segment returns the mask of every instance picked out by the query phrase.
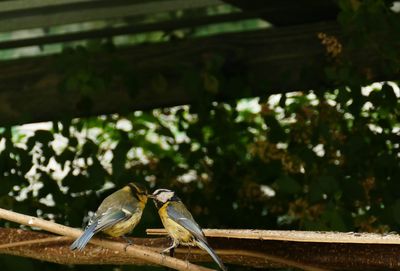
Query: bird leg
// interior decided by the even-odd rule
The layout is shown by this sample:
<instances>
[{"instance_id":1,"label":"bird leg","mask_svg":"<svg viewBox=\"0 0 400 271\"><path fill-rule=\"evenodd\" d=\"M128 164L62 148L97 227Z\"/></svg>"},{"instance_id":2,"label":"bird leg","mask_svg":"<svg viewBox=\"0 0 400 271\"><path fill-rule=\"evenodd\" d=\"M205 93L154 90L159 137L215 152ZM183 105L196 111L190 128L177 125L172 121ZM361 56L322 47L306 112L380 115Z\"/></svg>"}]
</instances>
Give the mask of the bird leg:
<instances>
[{"instance_id":1,"label":"bird leg","mask_svg":"<svg viewBox=\"0 0 400 271\"><path fill-rule=\"evenodd\" d=\"M169 250L170 257L174 257L175 247L174 247Z\"/></svg>"},{"instance_id":2,"label":"bird leg","mask_svg":"<svg viewBox=\"0 0 400 271\"><path fill-rule=\"evenodd\" d=\"M185 261L189 261L188 260L191 255L191 247L189 244L188 249L188 253L186 254Z\"/></svg>"},{"instance_id":3,"label":"bird leg","mask_svg":"<svg viewBox=\"0 0 400 271\"><path fill-rule=\"evenodd\" d=\"M174 239L173 242L171 246L167 248L162 251L163 254L167 252L169 252L171 257L173 257L174 253L174 248L178 245L175 241Z\"/></svg>"}]
</instances>

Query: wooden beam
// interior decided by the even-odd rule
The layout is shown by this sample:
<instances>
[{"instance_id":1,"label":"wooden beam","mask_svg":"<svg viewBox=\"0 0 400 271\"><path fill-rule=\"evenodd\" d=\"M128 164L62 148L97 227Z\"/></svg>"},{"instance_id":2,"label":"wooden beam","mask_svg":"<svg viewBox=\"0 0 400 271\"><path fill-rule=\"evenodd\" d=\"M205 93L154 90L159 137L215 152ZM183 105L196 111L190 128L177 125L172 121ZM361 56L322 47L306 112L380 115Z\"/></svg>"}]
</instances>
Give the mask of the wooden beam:
<instances>
[{"instance_id":1,"label":"wooden beam","mask_svg":"<svg viewBox=\"0 0 400 271\"><path fill-rule=\"evenodd\" d=\"M176 10L202 8L222 4L220 0L179 0L155 1L138 3L134 1L125 0L109 1L68 0L48 1L50 0L42 1L21 0L19 1L10 1L0 2L0 32L37 28L42 28L59 25L117 18L133 17L134 16L151 14Z\"/></svg>"},{"instance_id":2,"label":"wooden beam","mask_svg":"<svg viewBox=\"0 0 400 271\"><path fill-rule=\"evenodd\" d=\"M91 0L22 0L18 1L4 1L0 2L0 13L7 12L11 12L40 8L45 8L61 6L66 5L70 5L87 3L94 2Z\"/></svg>"},{"instance_id":3,"label":"wooden beam","mask_svg":"<svg viewBox=\"0 0 400 271\"><path fill-rule=\"evenodd\" d=\"M154 23L124 26L84 31L69 33L49 35L31 38L8 40L0 42L0 49L7 49L31 46L42 46L40 45L59 43L73 41L105 38L109 38L117 36L149 32L154 31L172 31L178 29L189 29L201 26L250 19L258 17L258 13L252 12L248 12L244 13L240 12L232 13L212 16L208 16L197 18L183 19Z\"/></svg>"},{"instance_id":4,"label":"wooden beam","mask_svg":"<svg viewBox=\"0 0 400 271\"><path fill-rule=\"evenodd\" d=\"M312 231L298 231L290 230L292 231L276 230L258 230L236 229L226 230L228 229L203 229L204 233L207 237L222 238L247 239L270 241L280 241L299 242L316 243L365 244L387 244L400 245L400 235L392 233L388 234L367 233L345 232L330 232L322 231L318 232ZM167 235L166 229L147 229L146 232L148 235L163 236Z\"/></svg>"},{"instance_id":5,"label":"wooden beam","mask_svg":"<svg viewBox=\"0 0 400 271\"><path fill-rule=\"evenodd\" d=\"M139 110L201 102L206 95L207 99L222 100L246 97L265 96L275 93L312 89L317 90L336 86L327 80L324 71L327 62L325 50L316 34L322 32L336 36L340 35L339 29L335 22L331 22L276 29L269 29L239 33L232 33L209 37L155 44L149 44L127 48L121 48L112 53L98 52L85 56L83 63L79 63L73 55L39 57L0 62L0 125L17 124L114 113L123 113ZM79 82L65 88L65 82L74 71L71 68L90 67L90 73L97 74L103 81L103 88L97 89L97 85L92 85L90 91L84 90ZM364 69L370 67L370 80L381 80L379 72L374 70L374 65L365 61L372 61L375 56L359 57L365 52L359 51L349 55L358 61L364 61L358 66ZM218 58L221 66L216 75L204 73L204 63ZM126 80L131 80L131 84L125 84Z\"/></svg>"}]
</instances>

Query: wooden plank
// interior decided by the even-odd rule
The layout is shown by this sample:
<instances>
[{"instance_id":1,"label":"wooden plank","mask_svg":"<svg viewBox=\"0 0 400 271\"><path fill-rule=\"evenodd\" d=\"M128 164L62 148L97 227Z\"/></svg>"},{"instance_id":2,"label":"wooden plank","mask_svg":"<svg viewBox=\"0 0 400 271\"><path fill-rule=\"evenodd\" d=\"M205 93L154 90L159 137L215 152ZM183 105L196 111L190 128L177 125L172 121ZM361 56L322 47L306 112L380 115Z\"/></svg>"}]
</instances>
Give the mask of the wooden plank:
<instances>
[{"instance_id":1,"label":"wooden plank","mask_svg":"<svg viewBox=\"0 0 400 271\"><path fill-rule=\"evenodd\" d=\"M166 43L148 44L118 49L114 52L95 52L82 57L83 65L91 69L90 73L98 74L97 79L108 79L103 83L111 88L93 89L91 94L84 94L79 83L76 88L62 88L63 84L71 72L70 66L77 63L62 64L60 56L49 56L0 62L0 125L17 124L116 113L120 113L186 104L198 103L206 96L210 99L219 101L247 97L267 96L271 94L312 89L317 91L338 86L326 79L324 70L327 64L325 48L316 35L320 32L340 37L339 28L335 22L331 22L276 29L269 29L227 34ZM360 75L368 69L369 77L365 84L380 80L390 80L387 75L382 78L381 66L375 64L376 55L361 50L346 54L359 68ZM202 74L202 68L207 58L217 58L223 61L220 70L221 78L214 80L214 89L209 89ZM124 82L130 78L134 79L138 84L129 85ZM117 64L125 70L115 69Z\"/></svg>"},{"instance_id":2,"label":"wooden plank","mask_svg":"<svg viewBox=\"0 0 400 271\"><path fill-rule=\"evenodd\" d=\"M202 8L221 4L222 2L218 0L175 0L138 3L131 1L84 1L84 0L68 3L68 1L61 1L57 6L55 2L49 6L44 5L42 6L36 3L37 7L33 7L29 10L29 4L30 0L20 0L26 3L28 8L24 8L23 2L16 6L12 6L8 11L6 7L9 2L21 2L19 1L12 1L2 2L5 11L0 12L0 32L37 28L41 28L59 25L102 20L130 17L184 9L189 9ZM96 2L99 4L94 5Z\"/></svg>"},{"instance_id":3,"label":"wooden plank","mask_svg":"<svg viewBox=\"0 0 400 271\"><path fill-rule=\"evenodd\" d=\"M365 271L372 270L400 270L400 244L366 244L318 242L294 242L271 240L263 240L243 238L232 238L221 234L226 230L207 229L206 236L217 230L219 237L208 236L208 241L228 267L235 266L264 269L269 268L295 268L318 271L327 270L361 270ZM132 257L125 253L121 253L89 244L83 252L71 252L69 248L72 238L60 237L40 232L17 229L0 228L0 254L5 254L31 258L44 261L69 265L73 264L100 265L112 264L117 265L150 265L145 260ZM175 257L179 259L186 259L191 263L208 262L212 263L212 259L203 251L192 247L189 254L187 247L181 246L175 250ZM139 247L143 246L153 251L159 252L170 244L169 238L131 238L134 245ZM254 230L244 230L246 236ZM323 241L325 235L320 235ZM290 234L296 234L293 230ZM285 231L281 231L283 236Z\"/></svg>"},{"instance_id":4,"label":"wooden plank","mask_svg":"<svg viewBox=\"0 0 400 271\"><path fill-rule=\"evenodd\" d=\"M89 243L83 253L72 252L69 247L73 239L66 237L61 237L48 234L25 230L15 229L0 228L0 254L6 254L25 257L61 264L72 265L70 264L101 265L109 264L120 265L150 265L146 261L113 251L106 249L101 249ZM304 267L308 270L316 270L320 271L326 269L317 268L279 257L271 255L259 253L255 251L245 251L238 247L235 249L215 249L222 258L225 263L256 268L277 267L285 267L289 266L298 267ZM195 248L190 248L190 254L186 247L181 247L175 250L175 257L181 259L189 260L191 262L212 262L212 260L205 251ZM130 238L135 245L143 246L154 251L160 252L171 244L169 238Z\"/></svg>"},{"instance_id":5,"label":"wooden plank","mask_svg":"<svg viewBox=\"0 0 400 271\"><path fill-rule=\"evenodd\" d=\"M369 244L393 244L400 245L400 235L391 233L391 234L362 233L348 232L326 232L304 231L290 231L268 230L225 229L221 230L217 229L203 229L204 232L207 237L214 237L242 239L265 240L297 242L320 243L336 243ZM165 235L168 233L163 229L147 229L146 232L149 235Z\"/></svg>"},{"instance_id":6,"label":"wooden plank","mask_svg":"<svg viewBox=\"0 0 400 271\"><path fill-rule=\"evenodd\" d=\"M92 0L21 0L17 1L1 1L0 4L0 14L4 12L18 11L31 9L36 8L42 8L58 6L69 4L86 3L95 2Z\"/></svg>"},{"instance_id":7,"label":"wooden plank","mask_svg":"<svg viewBox=\"0 0 400 271\"><path fill-rule=\"evenodd\" d=\"M178 29L187 29L212 24L256 18L258 16L253 13L246 13L236 12L238 13L233 13L197 18L175 20L158 23L131 25L119 27L107 28L70 33L62 34L48 35L40 37L29 38L4 41L0 42L0 49L7 49L31 46L40 46L46 44L52 44L72 41L93 39L108 38L123 35L142 33L154 31L170 31Z\"/></svg>"}]
</instances>

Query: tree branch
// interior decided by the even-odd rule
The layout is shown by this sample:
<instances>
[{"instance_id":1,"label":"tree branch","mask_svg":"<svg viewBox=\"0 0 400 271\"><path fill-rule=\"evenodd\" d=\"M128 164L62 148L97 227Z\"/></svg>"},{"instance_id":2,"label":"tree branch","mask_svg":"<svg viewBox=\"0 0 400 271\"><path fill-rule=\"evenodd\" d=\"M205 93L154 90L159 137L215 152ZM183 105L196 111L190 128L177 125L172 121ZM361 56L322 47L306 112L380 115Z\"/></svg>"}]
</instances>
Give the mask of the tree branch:
<instances>
[{"instance_id":1,"label":"tree branch","mask_svg":"<svg viewBox=\"0 0 400 271\"><path fill-rule=\"evenodd\" d=\"M160 254L152 251L147 248L135 245L126 247L126 244L97 238L92 238L90 242L99 246L124 253L151 263L168 267L178 270L187 270L208 271L212 269L202 267L177 259ZM80 237L82 230L75 229L49 221L34 217L17 213L0 208L0 218L15 222L27 226L40 228L47 231L58 234L74 238ZM82 252L72 252L78 254Z\"/></svg>"},{"instance_id":2,"label":"tree branch","mask_svg":"<svg viewBox=\"0 0 400 271\"><path fill-rule=\"evenodd\" d=\"M14 242L6 244L0 245L0 249L5 249L12 248L20 246L36 245L46 243L57 242L69 240L73 240L73 238L69 237L50 237L48 238L43 238L26 241Z\"/></svg>"}]
</instances>

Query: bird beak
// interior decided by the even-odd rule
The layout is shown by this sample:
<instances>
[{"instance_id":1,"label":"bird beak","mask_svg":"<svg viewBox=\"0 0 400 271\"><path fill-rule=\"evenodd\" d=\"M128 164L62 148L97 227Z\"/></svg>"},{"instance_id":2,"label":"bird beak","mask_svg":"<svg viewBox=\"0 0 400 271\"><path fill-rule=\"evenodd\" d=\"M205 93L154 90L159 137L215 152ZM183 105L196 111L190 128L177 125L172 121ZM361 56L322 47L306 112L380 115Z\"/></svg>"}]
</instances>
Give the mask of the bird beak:
<instances>
[{"instance_id":1,"label":"bird beak","mask_svg":"<svg viewBox=\"0 0 400 271\"><path fill-rule=\"evenodd\" d=\"M148 198L155 199L156 197L154 195L150 194L147 195Z\"/></svg>"}]
</instances>

